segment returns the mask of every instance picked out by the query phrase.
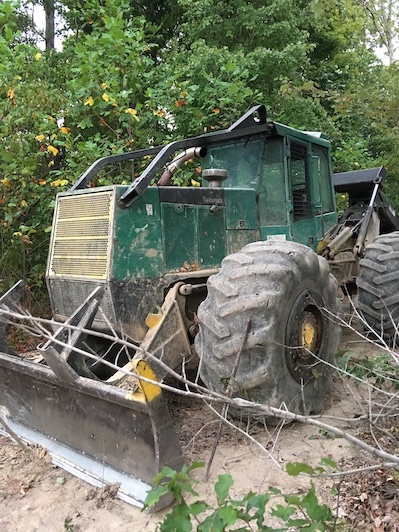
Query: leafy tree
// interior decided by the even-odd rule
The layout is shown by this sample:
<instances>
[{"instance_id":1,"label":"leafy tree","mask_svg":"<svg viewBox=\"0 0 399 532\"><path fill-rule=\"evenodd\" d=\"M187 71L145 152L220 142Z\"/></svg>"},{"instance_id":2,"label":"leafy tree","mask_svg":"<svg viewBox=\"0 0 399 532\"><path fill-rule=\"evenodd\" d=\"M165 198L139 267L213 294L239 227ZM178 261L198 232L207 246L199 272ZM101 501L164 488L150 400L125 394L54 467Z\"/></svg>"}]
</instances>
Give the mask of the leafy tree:
<instances>
[{"instance_id":1,"label":"leafy tree","mask_svg":"<svg viewBox=\"0 0 399 532\"><path fill-rule=\"evenodd\" d=\"M164 0L155 7L147 0L90 0L86 1L58 0L6 0L0 4L0 72L3 81L0 92L0 223L2 227L0 275L2 290L23 275L33 287L42 285L46 259L48 235L55 193L69 186L97 158L228 126L254 103L266 103L270 118L303 129L325 131L333 141L335 170L346 170L387 162L390 174L389 191L395 195L399 176L396 158L398 135L395 119L398 79L397 66L383 67L369 48L365 3L348 0L334 0L327 3L320 0L233 0L227 2L204 0ZM49 15L46 54L37 47L45 39L31 21L31 6L44 6ZM60 24L54 33L63 35L63 50L54 50L52 42L54 11ZM131 181L139 169L130 167L117 169L121 180ZM98 181L105 183L108 176L101 174Z\"/></svg>"},{"instance_id":2,"label":"leafy tree","mask_svg":"<svg viewBox=\"0 0 399 532\"><path fill-rule=\"evenodd\" d=\"M399 32L399 6L396 0L358 0L358 3L362 8L368 20L368 26L373 37L373 40L376 45L384 48L390 65L395 62L395 53L397 49L397 40Z\"/></svg>"}]
</instances>

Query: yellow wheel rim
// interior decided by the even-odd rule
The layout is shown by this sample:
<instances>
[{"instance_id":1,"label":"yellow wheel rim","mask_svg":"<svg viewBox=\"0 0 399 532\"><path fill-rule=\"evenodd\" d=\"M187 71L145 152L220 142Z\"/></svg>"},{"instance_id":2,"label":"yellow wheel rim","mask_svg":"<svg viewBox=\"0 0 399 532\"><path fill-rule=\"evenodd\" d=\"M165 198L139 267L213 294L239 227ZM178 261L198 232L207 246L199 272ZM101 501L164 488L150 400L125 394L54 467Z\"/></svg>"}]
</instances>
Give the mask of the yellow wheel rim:
<instances>
[{"instance_id":1,"label":"yellow wheel rim","mask_svg":"<svg viewBox=\"0 0 399 532\"><path fill-rule=\"evenodd\" d=\"M313 320L306 319L302 325L302 343L303 347L311 351L314 349L317 339L317 331L315 325L316 325Z\"/></svg>"}]
</instances>

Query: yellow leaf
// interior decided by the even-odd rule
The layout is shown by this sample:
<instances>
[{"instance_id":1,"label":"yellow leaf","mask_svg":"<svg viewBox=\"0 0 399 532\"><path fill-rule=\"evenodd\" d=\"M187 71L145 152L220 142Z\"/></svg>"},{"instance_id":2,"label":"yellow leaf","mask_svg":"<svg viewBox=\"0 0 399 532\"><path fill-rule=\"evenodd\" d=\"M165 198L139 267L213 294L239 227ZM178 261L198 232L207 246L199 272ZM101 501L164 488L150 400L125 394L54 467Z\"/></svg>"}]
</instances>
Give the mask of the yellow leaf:
<instances>
[{"instance_id":1,"label":"yellow leaf","mask_svg":"<svg viewBox=\"0 0 399 532\"><path fill-rule=\"evenodd\" d=\"M84 101L84 105L93 106L94 104L94 98L93 100L92 96L90 96Z\"/></svg>"},{"instance_id":2,"label":"yellow leaf","mask_svg":"<svg viewBox=\"0 0 399 532\"><path fill-rule=\"evenodd\" d=\"M55 147L51 145L50 144L47 148L48 151L54 156L56 156L59 152L59 150Z\"/></svg>"},{"instance_id":3,"label":"yellow leaf","mask_svg":"<svg viewBox=\"0 0 399 532\"><path fill-rule=\"evenodd\" d=\"M69 134L70 130L70 129L71 128L67 127L64 126L60 128L61 133L63 133L65 135Z\"/></svg>"},{"instance_id":4,"label":"yellow leaf","mask_svg":"<svg viewBox=\"0 0 399 532\"><path fill-rule=\"evenodd\" d=\"M13 89L14 88L10 87L7 92L7 97L11 100L13 100L15 98L15 94Z\"/></svg>"},{"instance_id":5,"label":"yellow leaf","mask_svg":"<svg viewBox=\"0 0 399 532\"><path fill-rule=\"evenodd\" d=\"M34 57L36 61L40 61L42 57L42 53L38 52L39 53L36 53Z\"/></svg>"},{"instance_id":6,"label":"yellow leaf","mask_svg":"<svg viewBox=\"0 0 399 532\"><path fill-rule=\"evenodd\" d=\"M213 113L218 114L220 113L220 109L216 108L214 108L213 111Z\"/></svg>"},{"instance_id":7,"label":"yellow leaf","mask_svg":"<svg viewBox=\"0 0 399 532\"><path fill-rule=\"evenodd\" d=\"M47 181L43 179L41 179L38 181L39 185L43 186L46 185Z\"/></svg>"},{"instance_id":8,"label":"yellow leaf","mask_svg":"<svg viewBox=\"0 0 399 532\"><path fill-rule=\"evenodd\" d=\"M29 204L25 201L27 200L23 200L22 199L21 204L22 207L25 207Z\"/></svg>"},{"instance_id":9,"label":"yellow leaf","mask_svg":"<svg viewBox=\"0 0 399 532\"><path fill-rule=\"evenodd\" d=\"M68 184L68 180L66 179L58 179L54 181L49 184L54 187L59 187L64 186Z\"/></svg>"},{"instance_id":10,"label":"yellow leaf","mask_svg":"<svg viewBox=\"0 0 399 532\"><path fill-rule=\"evenodd\" d=\"M132 108L129 108L124 112L130 114L138 123L139 119L137 116L137 110Z\"/></svg>"},{"instance_id":11,"label":"yellow leaf","mask_svg":"<svg viewBox=\"0 0 399 532\"><path fill-rule=\"evenodd\" d=\"M39 135L38 135L34 138L38 141L43 141L45 139L45 135L41 134Z\"/></svg>"},{"instance_id":12,"label":"yellow leaf","mask_svg":"<svg viewBox=\"0 0 399 532\"><path fill-rule=\"evenodd\" d=\"M48 118L50 122L54 124L56 120L55 119L53 116L49 115L47 115L47 119Z\"/></svg>"},{"instance_id":13,"label":"yellow leaf","mask_svg":"<svg viewBox=\"0 0 399 532\"><path fill-rule=\"evenodd\" d=\"M102 99L106 102L108 102L110 99L109 95L107 93L103 93L102 95Z\"/></svg>"},{"instance_id":14,"label":"yellow leaf","mask_svg":"<svg viewBox=\"0 0 399 532\"><path fill-rule=\"evenodd\" d=\"M4 178L0 180L0 183L6 188L10 187L10 182L8 178Z\"/></svg>"},{"instance_id":15,"label":"yellow leaf","mask_svg":"<svg viewBox=\"0 0 399 532\"><path fill-rule=\"evenodd\" d=\"M200 183L199 182L194 180L195 179L191 179L191 185L195 187L199 187L200 185Z\"/></svg>"},{"instance_id":16,"label":"yellow leaf","mask_svg":"<svg viewBox=\"0 0 399 532\"><path fill-rule=\"evenodd\" d=\"M107 87L107 82L106 84L105 82L101 84L101 89L104 91Z\"/></svg>"}]
</instances>

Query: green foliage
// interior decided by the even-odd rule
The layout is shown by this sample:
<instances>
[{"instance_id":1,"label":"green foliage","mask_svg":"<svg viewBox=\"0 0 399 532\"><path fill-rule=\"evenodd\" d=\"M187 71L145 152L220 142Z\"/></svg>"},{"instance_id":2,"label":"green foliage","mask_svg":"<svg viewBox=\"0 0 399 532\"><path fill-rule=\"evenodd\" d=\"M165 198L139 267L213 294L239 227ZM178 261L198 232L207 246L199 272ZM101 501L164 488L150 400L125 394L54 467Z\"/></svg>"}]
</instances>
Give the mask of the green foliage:
<instances>
[{"instance_id":1,"label":"green foliage","mask_svg":"<svg viewBox=\"0 0 399 532\"><path fill-rule=\"evenodd\" d=\"M98 158L227 127L255 103L266 103L270 118L301 129L325 131L333 142L335 172L383 164L388 168L387 193L399 205L399 180L397 111L399 70L396 64L383 68L368 47L367 15L358 3L348 0L319 1L289 0L234 0L230 2L203 0L166 0L154 6L149 0L116 0L60 1L55 4L63 22L56 32L63 37L63 49L44 53L38 46L41 38L30 17L30 1L6 0L0 3L0 76L0 227L0 293L22 276L34 290L42 287L55 193L66 189ZM115 167L112 172L99 172L96 183L129 182L142 170L140 164ZM173 184L191 184L191 173L182 171Z\"/></svg>"},{"instance_id":2,"label":"green foliage","mask_svg":"<svg viewBox=\"0 0 399 532\"><path fill-rule=\"evenodd\" d=\"M392 358L389 354L380 353L369 356L362 356L360 361L353 352L348 351L343 353L338 357L339 367L351 375L353 375L362 380L367 380L379 388L399 390L399 383L397 363Z\"/></svg>"},{"instance_id":3,"label":"green foliage","mask_svg":"<svg viewBox=\"0 0 399 532\"><path fill-rule=\"evenodd\" d=\"M251 491L241 498L236 499L231 496L230 489L233 485L233 480L230 474L219 475L214 487L216 502L214 506L205 501L197 500L191 503L185 499L186 494L199 496L192 486L199 482L190 476L191 472L204 464L197 462L189 466L185 466L179 473L165 466L154 480L155 487L148 493L144 509L155 505L163 495L172 494L176 500L176 504L159 525L158 530L165 532L179 531L189 532L195 529L200 532L221 532L229 530L238 530L247 531L256 529L260 531L317 530L333 530L335 526L335 519L329 507L318 500L313 483L305 494L284 494L278 489L270 487L266 493L258 494ZM331 468L336 469L335 461L325 457L316 468L300 463L287 464L287 473L295 476L302 473L312 475L321 473ZM278 519L282 525L278 530L267 525L268 515ZM279 501L273 507L267 505L275 500Z\"/></svg>"},{"instance_id":4,"label":"green foliage","mask_svg":"<svg viewBox=\"0 0 399 532\"><path fill-rule=\"evenodd\" d=\"M67 532L73 532L73 531L75 527L73 523L73 522L72 518L67 517L64 521L64 530Z\"/></svg>"}]
</instances>

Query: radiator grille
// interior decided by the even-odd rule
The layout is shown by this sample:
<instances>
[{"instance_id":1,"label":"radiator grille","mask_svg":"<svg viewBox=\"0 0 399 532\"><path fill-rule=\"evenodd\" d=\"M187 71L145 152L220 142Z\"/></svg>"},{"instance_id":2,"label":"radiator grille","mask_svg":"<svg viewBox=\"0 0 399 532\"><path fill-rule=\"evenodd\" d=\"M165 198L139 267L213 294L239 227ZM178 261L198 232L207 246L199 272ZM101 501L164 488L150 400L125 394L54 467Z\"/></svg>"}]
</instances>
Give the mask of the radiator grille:
<instances>
[{"instance_id":1,"label":"radiator grille","mask_svg":"<svg viewBox=\"0 0 399 532\"><path fill-rule=\"evenodd\" d=\"M101 279L107 279L111 243L112 219L112 207L113 191L59 197L53 234L52 246L49 263L49 275L53 277L73 276L78 277Z\"/></svg>"}]
</instances>

